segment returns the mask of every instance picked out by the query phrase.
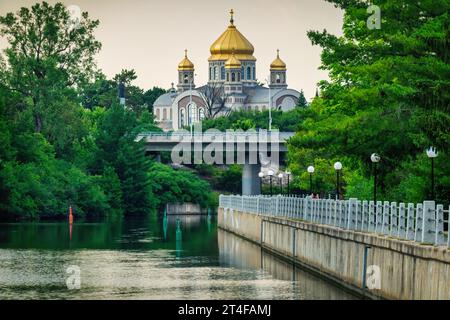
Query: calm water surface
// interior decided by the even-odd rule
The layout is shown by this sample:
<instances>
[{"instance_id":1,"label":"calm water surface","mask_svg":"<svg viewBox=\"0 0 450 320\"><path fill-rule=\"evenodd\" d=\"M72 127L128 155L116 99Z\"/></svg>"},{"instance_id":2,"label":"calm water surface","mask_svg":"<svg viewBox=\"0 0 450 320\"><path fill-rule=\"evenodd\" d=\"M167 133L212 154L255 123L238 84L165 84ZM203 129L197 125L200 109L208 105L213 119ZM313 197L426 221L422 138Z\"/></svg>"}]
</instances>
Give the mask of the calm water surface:
<instances>
[{"instance_id":1,"label":"calm water surface","mask_svg":"<svg viewBox=\"0 0 450 320\"><path fill-rule=\"evenodd\" d=\"M354 299L354 297L326 282L273 257L251 243L217 228L215 217L185 216L170 216L166 219L161 217L137 218L117 223L75 223L71 231L67 223L34 223L0 224L0 299ZM77 290L68 290L66 283L68 266L79 266L81 273L81 288Z\"/></svg>"}]
</instances>

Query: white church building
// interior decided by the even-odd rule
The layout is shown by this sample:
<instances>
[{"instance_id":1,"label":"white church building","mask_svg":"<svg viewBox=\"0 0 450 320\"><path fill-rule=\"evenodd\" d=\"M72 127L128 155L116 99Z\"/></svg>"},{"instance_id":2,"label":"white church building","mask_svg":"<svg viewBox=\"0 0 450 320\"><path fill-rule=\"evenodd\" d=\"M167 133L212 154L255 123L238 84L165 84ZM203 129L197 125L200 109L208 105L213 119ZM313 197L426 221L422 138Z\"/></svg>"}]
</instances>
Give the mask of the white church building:
<instances>
[{"instance_id":1,"label":"white church building","mask_svg":"<svg viewBox=\"0 0 450 320\"><path fill-rule=\"evenodd\" d=\"M254 55L254 47L240 32L234 24L233 15L233 10L231 10L230 24L220 37L210 46L209 69L209 82L205 85L197 88L195 84L195 65L189 60L186 50L184 58L178 65L178 84L176 90L172 84L172 89L158 98L153 105L155 120L164 131L173 131L214 116L225 115L234 110L249 110L262 111L270 108L285 111L292 110L297 104L300 94L298 90L288 89L287 80L287 68L285 63L281 60L278 51L276 59L270 64L270 76L268 87L264 87L257 82L256 75L256 59Z\"/></svg>"}]
</instances>

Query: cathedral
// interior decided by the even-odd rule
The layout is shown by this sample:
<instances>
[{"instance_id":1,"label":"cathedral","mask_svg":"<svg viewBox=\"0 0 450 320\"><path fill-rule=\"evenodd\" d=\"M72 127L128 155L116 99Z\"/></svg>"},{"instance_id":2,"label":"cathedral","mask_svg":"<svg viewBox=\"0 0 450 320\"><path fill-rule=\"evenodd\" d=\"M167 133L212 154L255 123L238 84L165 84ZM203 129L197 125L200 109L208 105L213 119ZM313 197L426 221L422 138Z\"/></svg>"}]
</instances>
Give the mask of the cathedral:
<instances>
[{"instance_id":1,"label":"cathedral","mask_svg":"<svg viewBox=\"0 0 450 320\"><path fill-rule=\"evenodd\" d=\"M209 79L207 84L197 88L195 84L195 65L189 60L186 49L184 59L178 64L178 84L176 90L173 83L171 90L157 99L153 106L155 120L164 131L170 131L185 127L201 121L206 118L211 118L228 114L234 110L249 110L262 111L270 108L285 111L293 109L297 104L300 94L297 90L288 89L287 80L287 66L280 58L278 49L276 59L270 64L270 77L266 80L268 87L262 86L256 79L256 59L254 55L254 47L235 26L233 16L233 10L230 11L231 18L229 26L213 44L210 48L211 55L208 60L209 64Z\"/></svg>"}]
</instances>

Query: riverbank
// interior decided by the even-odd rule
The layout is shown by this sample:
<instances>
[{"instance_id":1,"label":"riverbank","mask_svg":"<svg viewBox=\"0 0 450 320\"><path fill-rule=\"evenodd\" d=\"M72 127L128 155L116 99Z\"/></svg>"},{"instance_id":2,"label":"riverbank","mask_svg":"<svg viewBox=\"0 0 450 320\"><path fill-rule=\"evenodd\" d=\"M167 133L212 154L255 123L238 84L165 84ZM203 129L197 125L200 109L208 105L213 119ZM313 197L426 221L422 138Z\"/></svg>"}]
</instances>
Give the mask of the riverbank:
<instances>
[{"instance_id":1,"label":"riverbank","mask_svg":"<svg viewBox=\"0 0 450 320\"><path fill-rule=\"evenodd\" d=\"M266 217L238 211L226 210L219 208L218 215L218 227L241 236L257 244L264 249L332 281L361 296L372 298L397 299L450 299L449 281L450 255L448 250L431 246L427 246L366 233L352 231L283 218ZM371 248L367 252L366 265L373 273L366 279L369 290L363 290L364 255L366 246Z\"/></svg>"}]
</instances>

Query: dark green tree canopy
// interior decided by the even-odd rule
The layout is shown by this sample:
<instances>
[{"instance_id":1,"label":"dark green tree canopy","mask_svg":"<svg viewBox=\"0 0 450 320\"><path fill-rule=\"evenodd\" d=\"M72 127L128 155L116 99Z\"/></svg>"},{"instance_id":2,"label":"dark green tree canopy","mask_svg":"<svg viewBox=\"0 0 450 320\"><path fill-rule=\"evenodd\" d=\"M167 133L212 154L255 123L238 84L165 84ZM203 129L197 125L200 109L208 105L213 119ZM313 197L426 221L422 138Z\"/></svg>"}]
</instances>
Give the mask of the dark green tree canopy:
<instances>
[{"instance_id":1,"label":"dark green tree canopy","mask_svg":"<svg viewBox=\"0 0 450 320\"><path fill-rule=\"evenodd\" d=\"M381 10L381 29L368 29L367 24L370 15L367 11L367 1L345 0L328 0L345 11L342 37L335 36L325 31L311 31L307 34L313 43L323 48L321 69L329 71L330 81L321 81L321 96L315 99L309 119L302 123L299 134L292 140L291 157L292 164L302 174L307 165L324 158L330 166L335 159L347 159L346 166L368 178L371 168L369 157L372 152L379 152L382 157L380 188L393 199L412 200L427 196L427 184L422 178L414 179L424 175L424 163L409 172L412 162L422 163L425 149L431 145L441 150L442 169L447 166L450 141L450 114L449 85L450 73L448 43L449 0L424 1L400 0L373 1ZM450 193L448 181L442 179L438 187L441 197ZM407 174L412 175L410 180L404 179ZM399 189L401 184L410 183L408 188L405 184Z\"/></svg>"},{"instance_id":2,"label":"dark green tree canopy","mask_svg":"<svg viewBox=\"0 0 450 320\"><path fill-rule=\"evenodd\" d=\"M94 31L99 24L98 20L90 20L86 12L82 13L82 17L77 26L73 26L69 12L63 4L59 3L52 6L45 2L34 4L31 9L22 7L16 14L10 13L0 18L0 35L8 39L9 47L5 50L6 58L6 71L3 75L1 85L18 92L24 96L31 98L31 105L35 122L35 131L39 133L42 129L45 108L60 91L75 85L80 85L92 78L95 68L94 55L100 50L101 45L94 37Z\"/></svg>"}]
</instances>

